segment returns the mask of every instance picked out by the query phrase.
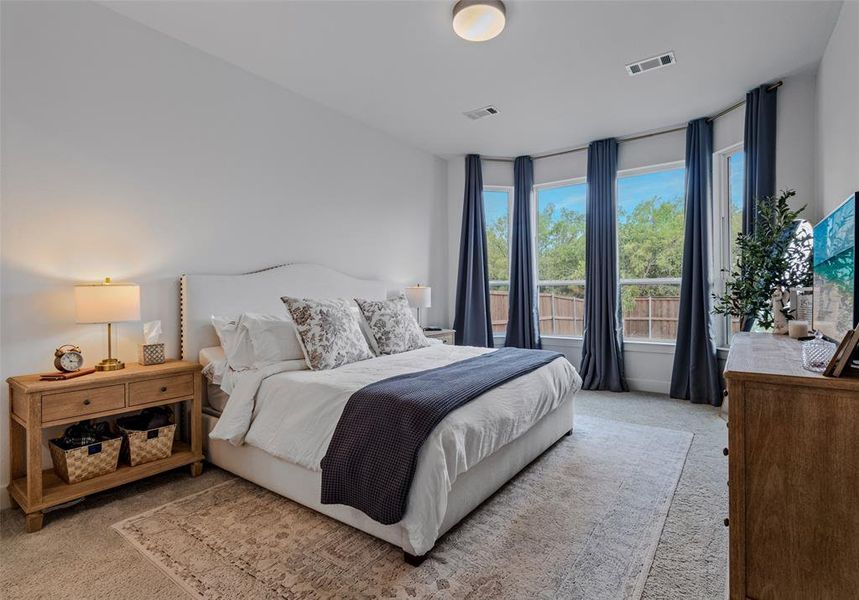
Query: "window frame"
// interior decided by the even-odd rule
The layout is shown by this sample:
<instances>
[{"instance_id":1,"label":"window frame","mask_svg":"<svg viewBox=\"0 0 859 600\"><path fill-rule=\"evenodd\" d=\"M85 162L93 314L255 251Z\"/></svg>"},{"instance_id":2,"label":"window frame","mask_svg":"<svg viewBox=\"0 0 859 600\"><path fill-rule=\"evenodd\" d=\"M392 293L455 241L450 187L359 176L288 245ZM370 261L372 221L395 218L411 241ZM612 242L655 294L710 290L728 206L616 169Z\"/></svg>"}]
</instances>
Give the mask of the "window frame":
<instances>
[{"instance_id":1,"label":"window frame","mask_svg":"<svg viewBox=\"0 0 859 600\"><path fill-rule=\"evenodd\" d=\"M686 169L685 159L640 167L617 170L615 194L615 204L616 214L620 202L618 182L629 177L680 169ZM620 278L618 271L618 292L620 293L624 285L675 285L680 286L682 281L682 269L679 277L646 278ZM623 340L638 343L650 343L672 345L676 345L676 340L657 338L627 338ZM616 248L618 263L620 258L620 238L619 233L616 237ZM621 326L624 327L623 318L621 314ZM685 205L685 188L684 190L684 207Z\"/></svg>"},{"instance_id":2,"label":"window frame","mask_svg":"<svg viewBox=\"0 0 859 600\"><path fill-rule=\"evenodd\" d=\"M744 151L744 140L730 145L713 152L713 196L711 222L711 272L710 281L711 293L723 292L731 275L731 241L730 222L731 212L729 160L731 156ZM716 343L719 348L728 348L732 337L731 326L732 318L726 315L715 317L716 324L715 331Z\"/></svg>"},{"instance_id":3,"label":"window frame","mask_svg":"<svg viewBox=\"0 0 859 600\"><path fill-rule=\"evenodd\" d=\"M506 192L508 199L508 278L505 280L489 280L489 285L490 289L494 286L510 285L510 263L512 256L512 240L514 201L514 186L490 185L484 185L481 192L481 201L484 202L482 193L487 191L494 192ZM487 224L485 220L485 202L484 204L484 231L485 233Z\"/></svg>"}]
</instances>

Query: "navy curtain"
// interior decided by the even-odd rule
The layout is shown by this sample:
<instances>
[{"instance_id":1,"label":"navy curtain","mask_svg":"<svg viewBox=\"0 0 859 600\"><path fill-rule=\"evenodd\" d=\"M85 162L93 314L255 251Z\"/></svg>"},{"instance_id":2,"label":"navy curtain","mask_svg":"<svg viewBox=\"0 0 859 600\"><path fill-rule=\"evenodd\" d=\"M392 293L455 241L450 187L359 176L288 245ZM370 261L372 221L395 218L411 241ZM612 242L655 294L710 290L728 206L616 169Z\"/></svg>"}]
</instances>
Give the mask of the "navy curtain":
<instances>
[{"instance_id":1,"label":"navy curtain","mask_svg":"<svg viewBox=\"0 0 859 600\"><path fill-rule=\"evenodd\" d=\"M769 89L769 85L762 85L746 94L744 137L745 165L743 203L743 233L750 235L754 234L758 217L757 200L775 195L776 126L777 104L777 88ZM748 316L742 319L742 331L750 331L755 321L754 316Z\"/></svg>"},{"instance_id":2,"label":"navy curtain","mask_svg":"<svg viewBox=\"0 0 859 600\"><path fill-rule=\"evenodd\" d=\"M670 397L689 400L694 403L707 403L718 407L722 401L722 383L718 365L716 346L712 332L709 269L709 215L712 199L712 176L713 124L706 117L689 122L686 133L685 230L678 328L670 390Z\"/></svg>"},{"instance_id":3,"label":"navy curtain","mask_svg":"<svg viewBox=\"0 0 859 600\"><path fill-rule=\"evenodd\" d=\"M533 184L533 162L530 156L520 156L514 160L514 199L511 250L509 307L505 346L535 349L541 348L536 284L534 272L535 266L533 252L531 226L531 195Z\"/></svg>"},{"instance_id":4,"label":"navy curtain","mask_svg":"<svg viewBox=\"0 0 859 600\"><path fill-rule=\"evenodd\" d=\"M744 132L745 174L743 216L743 233L753 234L758 216L757 207L757 199L773 196L775 192L776 126L777 102L777 88L770 90L766 84L747 92L746 99Z\"/></svg>"},{"instance_id":5,"label":"navy curtain","mask_svg":"<svg viewBox=\"0 0 859 600\"><path fill-rule=\"evenodd\" d=\"M616 180L618 143L614 138L589 143L588 151L586 229L586 269L583 346L580 370L584 388L594 390L628 391L625 381L622 348L622 323L620 311L616 230Z\"/></svg>"},{"instance_id":6,"label":"navy curtain","mask_svg":"<svg viewBox=\"0 0 859 600\"><path fill-rule=\"evenodd\" d=\"M483 188L481 164L479 155L468 155L465 160L465 182L458 278L457 283L454 326L456 344L485 347L493 347L488 276L488 261L484 209L482 195Z\"/></svg>"}]
</instances>

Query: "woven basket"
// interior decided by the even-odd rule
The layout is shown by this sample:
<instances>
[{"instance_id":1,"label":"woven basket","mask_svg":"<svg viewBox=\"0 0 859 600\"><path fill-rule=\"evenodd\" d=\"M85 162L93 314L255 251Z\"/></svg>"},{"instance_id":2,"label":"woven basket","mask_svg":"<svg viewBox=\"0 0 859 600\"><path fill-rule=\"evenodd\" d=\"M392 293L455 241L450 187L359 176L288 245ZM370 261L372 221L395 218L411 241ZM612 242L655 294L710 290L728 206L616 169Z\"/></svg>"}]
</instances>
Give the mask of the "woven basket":
<instances>
[{"instance_id":1,"label":"woven basket","mask_svg":"<svg viewBox=\"0 0 859 600\"><path fill-rule=\"evenodd\" d=\"M130 430L117 425L117 428L122 435L123 442L122 447L124 460L133 466L171 457L176 424L171 424L162 427L148 430Z\"/></svg>"},{"instance_id":2,"label":"woven basket","mask_svg":"<svg viewBox=\"0 0 859 600\"><path fill-rule=\"evenodd\" d=\"M50 440L49 447L55 472L67 483L72 484L95 477L113 472L117 469L118 461L122 439L117 437L92 444L68 450L62 448L56 444L56 440Z\"/></svg>"}]
</instances>

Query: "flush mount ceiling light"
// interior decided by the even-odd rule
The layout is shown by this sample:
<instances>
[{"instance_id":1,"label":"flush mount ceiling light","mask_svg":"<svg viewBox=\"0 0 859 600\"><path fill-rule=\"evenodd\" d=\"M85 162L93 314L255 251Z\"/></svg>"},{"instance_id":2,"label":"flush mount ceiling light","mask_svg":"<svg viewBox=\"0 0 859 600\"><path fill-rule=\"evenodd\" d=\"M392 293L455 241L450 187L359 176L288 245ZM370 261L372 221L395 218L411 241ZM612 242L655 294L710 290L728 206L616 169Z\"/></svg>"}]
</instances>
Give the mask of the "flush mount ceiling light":
<instances>
[{"instance_id":1,"label":"flush mount ceiling light","mask_svg":"<svg viewBox=\"0 0 859 600\"><path fill-rule=\"evenodd\" d=\"M504 4L499 0L459 0L453 8L453 28L456 34L465 40L478 42L487 41L494 38L502 32L506 23L506 12Z\"/></svg>"}]
</instances>

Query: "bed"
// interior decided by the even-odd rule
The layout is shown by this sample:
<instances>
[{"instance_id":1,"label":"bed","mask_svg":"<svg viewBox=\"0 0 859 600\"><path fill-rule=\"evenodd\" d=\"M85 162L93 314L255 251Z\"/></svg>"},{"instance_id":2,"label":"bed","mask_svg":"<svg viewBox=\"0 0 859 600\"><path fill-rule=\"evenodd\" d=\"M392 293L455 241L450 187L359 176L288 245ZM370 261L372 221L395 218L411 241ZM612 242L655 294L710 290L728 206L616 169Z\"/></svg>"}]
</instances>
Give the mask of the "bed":
<instances>
[{"instance_id":1,"label":"bed","mask_svg":"<svg viewBox=\"0 0 859 600\"><path fill-rule=\"evenodd\" d=\"M443 535L533 460L573 429L573 399L581 380L566 360L560 359L492 390L452 412L440 423L420 452L406 512L400 522L385 526L356 509L340 504L320 503L321 474L318 463L327 441L325 436L352 390L382 377L449 364L487 351L483 349L435 345L397 355L374 358L326 372L279 370L260 374L241 440L232 442L208 437L233 406L239 396L227 397L207 380L204 386L214 397L203 406L206 460L232 473L362 531L402 548L409 563L417 564ZM285 312L280 296L384 299L399 292L399 287L379 281L358 279L318 265L290 264L241 275L184 275L181 279L181 344L183 358L205 362L217 360L218 339L210 321L211 315L250 312L280 314Z\"/></svg>"}]
</instances>

